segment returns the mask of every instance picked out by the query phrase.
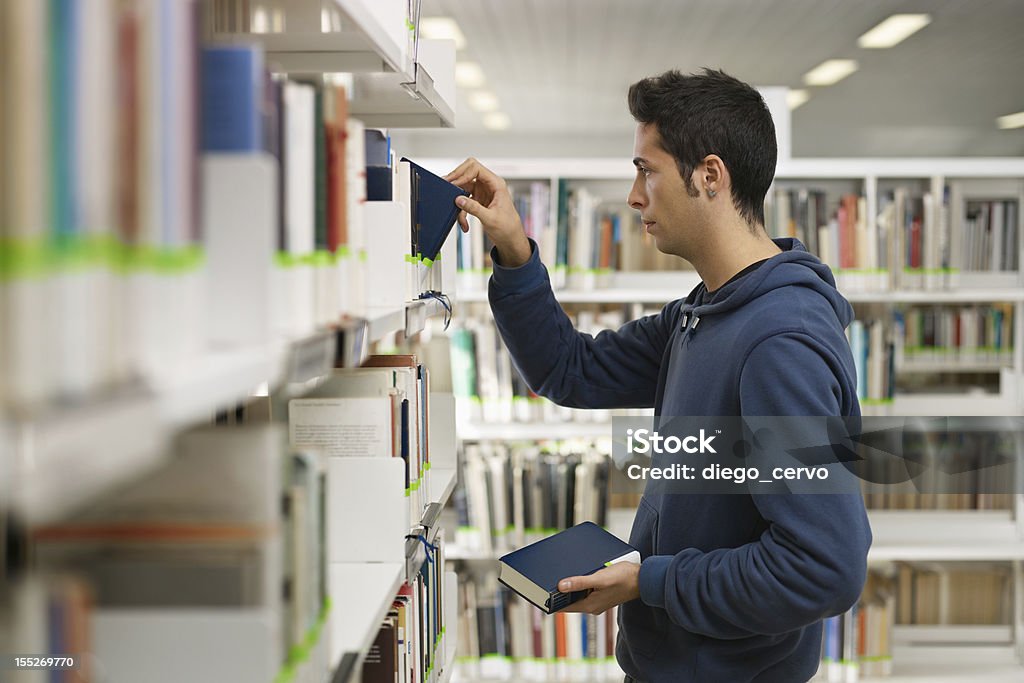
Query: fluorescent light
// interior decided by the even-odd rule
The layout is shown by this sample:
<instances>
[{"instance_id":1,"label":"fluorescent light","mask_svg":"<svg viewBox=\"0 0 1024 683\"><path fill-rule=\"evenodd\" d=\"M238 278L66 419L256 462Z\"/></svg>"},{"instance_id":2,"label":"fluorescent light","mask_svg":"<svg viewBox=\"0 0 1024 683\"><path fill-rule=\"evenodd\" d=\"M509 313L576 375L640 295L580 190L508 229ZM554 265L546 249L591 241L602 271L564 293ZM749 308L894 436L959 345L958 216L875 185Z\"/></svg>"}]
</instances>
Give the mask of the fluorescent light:
<instances>
[{"instance_id":1,"label":"fluorescent light","mask_svg":"<svg viewBox=\"0 0 1024 683\"><path fill-rule=\"evenodd\" d=\"M806 85L819 86L827 86L835 83L855 72L858 68L857 62L853 60L847 60L835 59L833 60L827 60L804 75L803 81Z\"/></svg>"},{"instance_id":2,"label":"fluorescent light","mask_svg":"<svg viewBox=\"0 0 1024 683\"><path fill-rule=\"evenodd\" d=\"M460 50L464 48L466 44L465 38L458 25L453 18L445 17L420 18L420 35L425 38L432 39L450 39L455 41L456 49Z\"/></svg>"},{"instance_id":3,"label":"fluorescent light","mask_svg":"<svg viewBox=\"0 0 1024 683\"><path fill-rule=\"evenodd\" d=\"M478 63L474 62L456 62L455 69L455 81L458 86L466 88L479 88L484 86L486 80L482 70Z\"/></svg>"},{"instance_id":4,"label":"fluorescent light","mask_svg":"<svg viewBox=\"0 0 1024 683\"><path fill-rule=\"evenodd\" d=\"M265 34L269 32L270 20L267 10L261 7L256 7L253 13L251 24L251 32L255 34Z\"/></svg>"},{"instance_id":5,"label":"fluorescent light","mask_svg":"<svg viewBox=\"0 0 1024 683\"><path fill-rule=\"evenodd\" d=\"M792 89L787 92L786 98L787 104L790 110L794 110L809 100L810 94L808 90L802 89L792 90Z\"/></svg>"},{"instance_id":6,"label":"fluorescent light","mask_svg":"<svg viewBox=\"0 0 1024 683\"><path fill-rule=\"evenodd\" d=\"M470 94L468 99L471 107L475 110L481 112L491 112L499 109L499 103L497 97L492 93L488 91L478 91Z\"/></svg>"},{"instance_id":7,"label":"fluorescent light","mask_svg":"<svg viewBox=\"0 0 1024 683\"><path fill-rule=\"evenodd\" d=\"M1024 112L1015 113L1003 116L997 118L997 124L1000 129L1011 129L1024 127Z\"/></svg>"},{"instance_id":8,"label":"fluorescent light","mask_svg":"<svg viewBox=\"0 0 1024 683\"><path fill-rule=\"evenodd\" d=\"M901 42L911 35L930 23L931 17L927 14L894 14L858 38L858 45L862 48L889 48Z\"/></svg>"},{"instance_id":9,"label":"fluorescent light","mask_svg":"<svg viewBox=\"0 0 1024 683\"><path fill-rule=\"evenodd\" d=\"M489 129L494 130L506 130L510 125L510 120L508 116L501 112L493 112L486 114L483 118L484 126Z\"/></svg>"}]
</instances>

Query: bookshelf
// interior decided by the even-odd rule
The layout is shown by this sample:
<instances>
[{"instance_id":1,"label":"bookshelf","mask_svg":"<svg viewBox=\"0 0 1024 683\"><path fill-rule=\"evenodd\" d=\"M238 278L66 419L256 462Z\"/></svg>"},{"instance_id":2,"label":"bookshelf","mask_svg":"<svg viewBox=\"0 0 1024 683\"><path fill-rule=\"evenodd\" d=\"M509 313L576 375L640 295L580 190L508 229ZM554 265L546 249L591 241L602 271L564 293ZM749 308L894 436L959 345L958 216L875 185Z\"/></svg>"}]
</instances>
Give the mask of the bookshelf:
<instances>
[{"instance_id":1,"label":"bookshelf","mask_svg":"<svg viewBox=\"0 0 1024 683\"><path fill-rule=\"evenodd\" d=\"M336 86L334 72L347 72L348 116L366 126L454 126L454 46L448 41L420 41L414 6L400 0L355 0L239 3L211 0L165 3L168 14L157 16L154 3L100 1L80 23L69 21L63 30L77 32L73 49L55 51L53 73L36 61L13 89L26 88L24 110L5 100L0 163L10 169L38 143L48 144L64 132L48 128L49 94L83 98L70 142L82 165L62 157L18 188L28 207L0 207L0 570L0 651L44 652L53 645L48 599L66 592L84 604L93 568L49 540L130 497L129 491L177 484L161 479L184 458L182 440L205 438L202 425L227 418L240 424L212 429L218 439L250 439L249 420L265 428L261 464L277 463L251 502L261 522L236 518L207 482L196 481L211 511L223 502L225 521L219 526L166 500L171 537L220 533L260 559L245 578L245 590L265 589L251 605L174 604L173 588L162 603L74 611L75 633L89 633L91 671L105 680L354 681L399 588L429 561L417 542L409 552L405 538L427 521L402 494L400 462L324 463L326 489L345 484L349 471L330 478L330 468L365 467L367 506L394 498L388 562L371 558L384 533L342 499L332 500L325 530L313 521L318 503L282 471L294 466L281 421L288 398L303 396L339 368L357 367L371 353L414 338L445 314L442 304L395 289L376 299L362 287L370 272L358 263L382 264L394 282L416 287L398 241L385 253L370 241L352 248L283 252L277 237L283 215L279 161L267 148L203 152L200 47L247 45L275 75ZM423 477L417 505L444 506L456 486L454 414L439 391L431 417L433 468ZM24 39L0 45L5 71L41 45L64 46L47 12L73 12L73 7L30 3L0 9ZM317 527L326 539L347 525L365 525L370 539L357 548L332 546L324 568L325 602L298 616L300 581L318 560L297 559L293 547L312 549ZM451 678L454 643L441 635L425 682ZM118 230L130 209L143 225L138 243L124 244ZM115 178L101 170L106 160L124 166L128 148L145 159ZM118 66L142 56L164 71L133 75ZM65 225L66 216L43 205L81 209L81 224ZM49 77L88 77L91 87L74 90ZM146 535L131 519L112 518L113 530ZM348 224L361 223L364 207L354 194ZM220 493L230 500L240 482L225 476ZM402 216L403 204L394 200L372 208ZM454 628L455 610L450 602L438 607ZM216 473L220 449L210 448L210 471ZM455 575L443 575L447 594L455 594ZM0 180L5 200L11 182L6 172ZM444 532L433 522L431 541Z\"/></svg>"},{"instance_id":2,"label":"bookshelf","mask_svg":"<svg viewBox=\"0 0 1024 683\"><path fill-rule=\"evenodd\" d=\"M844 193L860 196L864 228L880 231L881 214L894 191L902 191L921 202L921 220L948 231L950 223L965 218L970 202L1011 201L1017 206L1015 234L1016 268L999 272L955 272L934 267L935 253L922 246L921 264L933 270L908 270L900 260L837 271L838 285L861 319L926 308L959 310L998 305L1012 310L1012 346L993 353L935 347L897 355L897 375L914 381L898 385L891 399L879 402L861 399L865 414L904 416L1019 416L1024 414L1024 271L1019 267L1024 231L1019 209L1024 205L1024 159L781 159L771 193L818 187L828 199L828 207ZM951 566L985 567L993 563L1010 571L1010 623L992 626L897 626L892 639L893 675L882 678L860 678L869 681L1017 681L1024 661L1024 495L1017 493L1009 510L868 510L875 539L868 558L873 571L887 573L904 563L939 569ZM486 165L508 181L517 200L524 197L533 221L558 226L557 189L561 181L589 192L600 207L623 205L634 172L627 158L617 159L483 159ZM572 261L560 282L550 262L556 297L572 315L592 308L600 321L601 311L626 310L626 317L655 311L668 301L685 295L699 282L695 272L686 270L607 271L599 269L573 282ZM466 423L459 436L467 443L508 441L510 449L530 441L595 440L611 437L608 411L587 418L566 410L534 411L530 422L507 406L508 396L489 399L500 405L501 420L486 420L488 398L464 404ZM459 274L458 311L470 331L488 322L486 282L489 273L476 264ZM449 555L469 565L488 565L501 553L455 545ZM609 509L609 529L627 535L633 511ZM442 172L455 168L462 159L432 159L423 163ZM958 378L989 378L985 390L959 385ZM942 384L919 390L915 381L942 376Z\"/></svg>"}]
</instances>

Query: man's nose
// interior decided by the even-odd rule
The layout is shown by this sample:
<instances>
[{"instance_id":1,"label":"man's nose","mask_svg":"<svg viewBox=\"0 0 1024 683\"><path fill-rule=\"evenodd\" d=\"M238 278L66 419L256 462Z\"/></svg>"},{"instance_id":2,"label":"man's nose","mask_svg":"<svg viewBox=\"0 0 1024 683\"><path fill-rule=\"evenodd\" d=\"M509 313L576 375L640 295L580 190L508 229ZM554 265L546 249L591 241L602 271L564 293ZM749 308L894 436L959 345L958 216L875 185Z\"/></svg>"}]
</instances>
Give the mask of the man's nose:
<instances>
[{"instance_id":1,"label":"man's nose","mask_svg":"<svg viewBox=\"0 0 1024 683\"><path fill-rule=\"evenodd\" d=\"M639 210L643 208L646 204L646 198L638 185L640 181L639 178L635 180L627 197L627 201L630 207Z\"/></svg>"}]
</instances>

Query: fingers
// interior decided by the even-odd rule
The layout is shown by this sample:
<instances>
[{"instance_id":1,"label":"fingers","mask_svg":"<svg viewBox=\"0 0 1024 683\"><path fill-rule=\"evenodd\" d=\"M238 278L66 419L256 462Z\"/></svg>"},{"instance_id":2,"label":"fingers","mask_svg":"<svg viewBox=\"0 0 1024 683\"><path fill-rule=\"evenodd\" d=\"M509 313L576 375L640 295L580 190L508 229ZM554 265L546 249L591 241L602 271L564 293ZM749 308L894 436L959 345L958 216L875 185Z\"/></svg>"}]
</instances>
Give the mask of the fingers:
<instances>
[{"instance_id":1,"label":"fingers","mask_svg":"<svg viewBox=\"0 0 1024 683\"><path fill-rule=\"evenodd\" d=\"M559 592L569 592L604 587L602 581L594 579L596 575L590 575L586 576L578 576L568 577L561 580L558 585Z\"/></svg>"},{"instance_id":2,"label":"fingers","mask_svg":"<svg viewBox=\"0 0 1024 683\"><path fill-rule=\"evenodd\" d=\"M461 196L455 199L456 204L464 211L460 216L460 225L461 223L461 216L464 214L469 214L479 219L486 224L492 212L473 198ZM468 223L464 223L464 229L468 230Z\"/></svg>"},{"instance_id":3,"label":"fingers","mask_svg":"<svg viewBox=\"0 0 1024 683\"><path fill-rule=\"evenodd\" d=\"M566 612L578 612L598 615L603 613L612 606L608 601L607 597L598 592L593 592L585 598L574 603L559 611Z\"/></svg>"},{"instance_id":4,"label":"fingers","mask_svg":"<svg viewBox=\"0 0 1024 683\"><path fill-rule=\"evenodd\" d=\"M505 183L503 179L488 169L474 158L469 158L444 178L448 181L467 191L473 191L481 186L492 192L505 188Z\"/></svg>"},{"instance_id":5,"label":"fingers","mask_svg":"<svg viewBox=\"0 0 1024 683\"><path fill-rule=\"evenodd\" d=\"M458 166L451 172L444 176L444 179L452 182L454 178L465 175L470 168L478 163L474 158L468 158Z\"/></svg>"}]
</instances>

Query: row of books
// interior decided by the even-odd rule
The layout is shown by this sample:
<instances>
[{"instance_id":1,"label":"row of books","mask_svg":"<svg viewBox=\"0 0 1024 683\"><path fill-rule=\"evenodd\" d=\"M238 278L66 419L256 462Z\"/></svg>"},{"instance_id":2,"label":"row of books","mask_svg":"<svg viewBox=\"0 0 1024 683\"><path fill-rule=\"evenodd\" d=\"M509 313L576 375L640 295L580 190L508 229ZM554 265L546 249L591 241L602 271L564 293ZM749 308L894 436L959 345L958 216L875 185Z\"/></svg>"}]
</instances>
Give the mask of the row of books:
<instances>
[{"instance_id":1,"label":"row of books","mask_svg":"<svg viewBox=\"0 0 1024 683\"><path fill-rule=\"evenodd\" d=\"M497 582L493 574L465 566L459 586L459 637L457 651L459 677L468 680L583 681L619 681L623 675L614 657L614 648L618 630L615 608L600 615L559 612L547 615L516 594ZM886 676L892 673L892 636L897 610L897 580L881 573L871 572L857 605L846 613L826 619L823 625L822 662L815 680L833 683L852 683L864 676Z\"/></svg>"},{"instance_id":2,"label":"row of books","mask_svg":"<svg viewBox=\"0 0 1024 683\"><path fill-rule=\"evenodd\" d=\"M811 187L779 187L766 198L766 228L773 237L795 237L832 268L842 291L881 291L889 289L947 289L962 286L961 272L1013 272L1019 270L1018 199L970 200L952 206L949 185L940 198L902 186L879 193L876 217L868 216L867 199L863 194L835 193ZM528 235L535 239L554 286L584 289L601 286L610 271L665 270L692 269L686 262L660 253L639 224L639 213L620 202L606 203L584 185L562 178L554 186L548 181L512 181L509 188ZM472 230L459 247L460 288L481 289L488 269L490 243Z\"/></svg>"},{"instance_id":3,"label":"row of books","mask_svg":"<svg viewBox=\"0 0 1024 683\"><path fill-rule=\"evenodd\" d=\"M520 547L587 520L606 527L611 461L607 454L594 446L577 450L572 443L564 443L555 448L520 446L510 448L500 443L485 443L465 445L460 462L460 486L453 495L458 521L457 546L471 553L481 553L485 556Z\"/></svg>"},{"instance_id":4,"label":"row of books","mask_svg":"<svg viewBox=\"0 0 1024 683\"><path fill-rule=\"evenodd\" d=\"M465 574L459 584L459 610L457 656L459 664L456 675L463 680L503 680L549 682L564 681L621 681L623 675L614 658L614 646L618 631L615 607L599 615L558 612L548 616L513 592L498 584L493 574L481 576Z\"/></svg>"},{"instance_id":5,"label":"row of books","mask_svg":"<svg viewBox=\"0 0 1024 683\"><path fill-rule=\"evenodd\" d=\"M857 372L858 397L863 405L890 403L897 391L898 374L915 371L915 364L940 363L952 370L960 368L973 369L980 363L991 370L1012 364L1014 311L1011 304L961 306L917 306L894 310L889 317L868 317L855 319L847 330ZM531 422L607 422L612 414L606 410L584 410L558 407L534 394L517 371L491 320L470 319L451 332L453 381L460 412L471 420L488 423ZM594 335L605 329L617 329L635 312L631 306L609 311L580 310L572 315L577 330Z\"/></svg>"},{"instance_id":6,"label":"row of books","mask_svg":"<svg viewBox=\"0 0 1024 683\"><path fill-rule=\"evenodd\" d=\"M362 665L359 679L364 683L427 683L434 681L443 668L454 664L444 660L445 651L443 638L447 628L449 616L446 612L444 535L442 530L427 552L426 559L413 579L403 583L393 601Z\"/></svg>"},{"instance_id":7,"label":"row of books","mask_svg":"<svg viewBox=\"0 0 1024 683\"><path fill-rule=\"evenodd\" d=\"M493 423L522 422L607 422L612 414L607 410L587 410L561 407L537 396L525 382L512 362L492 319L467 319L462 326L450 330L451 344L453 387L460 413L472 421ZM631 315L642 311L639 306L627 305L615 310L596 312L592 310L580 310L572 316L577 329L595 336L603 330L621 327ZM618 415L637 411L617 411Z\"/></svg>"},{"instance_id":8,"label":"row of books","mask_svg":"<svg viewBox=\"0 0 1024 683\"><path fill-rule=\"evenodd\" d=\"M1015 434L965 430L945 433L923 433L909 432L898 436L899 443L892 446L893 457L870 458L855 470L861 478L865 503L868 508L883 510L1013 510L1015 473L1021 462L1017 454L1020 445Z\"/></svg>"},{"instance_id":9,"label":"row of books","mask_svg":"<svg viewBox=\"0 0 1024 683\"><path fill-rule=\"evenodd\" d=\"M953 306L921 306L894 312L897 334L901 342L896 347L897 352L896 365L899 370L911 369L914 362L961 363L965 364L990 363L1011 365L1014 345L1014 305L1001 303L987 305Z\"/></svg>"},{"instance_id":10,"label":"row of books","mask_svg":"<svg viewBox=\"0 0 1024 683\"><path fill-rule=\"evenodd\" d=\"M168 348L184 353L199 347L202 327L194 324L194 276L201 266L200 99L200 57L196 2L89 0L85 2L4 3L0 10L0 55L5 93L0 130L0 289L0 398L30 404L61 394L82 394L104 383L128 380L141 364L172 361ZM164 296L152 279L176 277L184 282L174 296ZM161 299L157 306L143 300L143 291ZM143 354L139 346L152 341L152 355Z\"/></svg>"},{"instance_id":11,"label":"row of books","mask_svg":"<svg viewBox=\"0 0 1024 683\"><path fill-rule=\"evenodd\" d=\"M139 379L158 387L171 382L197 356L211 348L268 345L338 323L346 316L367 317L400 309L424 292L448 290L437 256L422 258L423 249L437 247L443 229L435 219L438 208L454 212L454 194L435 197L438 186L409 162L398 162L385 131L369 130L349 114L346 88L328 79L301 81L271 76L260 45L200 45L200 4L194 0L90 0L84 3L7 3L0 11L12 38L0 44L12 96L4 99L0 196L0 403L30 407L60 398L79 398ZM367 168L384 173L383 191L367 201ZM449 249L454 279L454 242Z\"/></svg>"},{"instance_id":12,"label":"row of books","mask_svg":"<svg viewBox=\"0 0 1024 683\"><path fill-rule=\"evenodd\" d=\"M893 338L891 326L884 320L877 318L869 320L854 319L848 327L846 331L854 361L857 375L857 395L862 406L889 402L893 398L896 386L895 349L896 343Z\"/></svg>"},{"instance_id":13,"label":"row of books","mask_svg":"<svg viewBox=\"0 0 1024 683\"><path fill-rule=\"evenodd\" d=\"M320 637L328 612L325 532L326 464L319 452L289 450L284 429L271 423L194 428L180 435L173 450L156 470L92 503L69 520L30 530L34 567L28 585L49 575L74 577L83 588L74 590L76 605L88 605L75 619L82 631L68 630L70 642L52 642L61 631L53 610L37 597L22 612L14 614L16 648L5 651L95 654L94 666L112 680L226 680L243 675L246 680L271 680L283 670L295 671L295 680L316 680L327 667L326 638ZM174 628L174 647L169 649L163 635L166 628ZM222 657L211 657L209 642L215 642ZM19 628L29 623L42 625L36 630Z\"/></svg>"},{"instance_id":14,"label":"row of books","mask_svg":"<svg viewBox=\"0 0 1024 683\"><path fill-rule=\"evenodd\" d=\"M1012 567L1008 564L992 564L979 567L975 564L923 565L900 562L895 579L895 623L911 625L1010 625L1013 618L1012 588L1013 584Z\"/></svg>"},{"instance_id":15,"label":"row of books","mask_svg":"<svg viewBox=\"0 0 1024 683\"><path fill-rule=\"evenodd\" d=\"M549 182L529 182L513 181L509 185L515 207L521 218L526 232L538 245L540 258L548 270L554 288L586 289L604 285L612 271L693 270L687 262L658 251L651 236L642 228L639 213L618 200L613 206L583 186L576 186L562 178L557 185L555 213L552 213L552 188ZM483 289L490 270L490 242L477 222L471 221L473 227L467 235L460 235L458 254L459 287L471 292Z\"/></svg>"},{"instance_id":16,"label":"row of books","mask_svg":"<svg viewBox=\"0 0 1024 683\"><path fill-rule=\"evenodd\" d=\"M795 237L836 271L856 269L865 270L887 269L888 263L884 240L879 240L877 234L868 230L866 200L863 196L844 194L832 205L826 191L807 188L793 189L777 189L766 205L766 228L773 237Z\"/></svg>"},{"instance_id":17,"label":"row of books","mask_svg":"<svg viewBox=\"0 0 1024 683\"><path fill-rule=\"evenodd\" d=\"M854 683L862 677L884 677L892 674L892 646L896 596L894 582L889 578L877 572L869 572L860 600L853 608L845 613L825 619L823 625L822 652L821 664L814 680L830 683Z\"/></svg>"},{"instance_id":18,"label":"row of books","mask_svg":"<svg viewBox=\"0 0 1024 683\"><path fill-rule=\"evenodd\" d=\"M951 202L951 188L947 185L941 198L929 192L915 193L905 186L879 193L878 213L874 221L868 219L866 196L847 193L835 198L824 190L809 187L777 189L766 201L766 227L773 236L795 237L834 269L840 289L847 291L877 291L889 289L947 289L962 286L961 272L1013 272L1019 270L1019 199L969 200L954 206Z\"/></svg>"}]
</instances>

